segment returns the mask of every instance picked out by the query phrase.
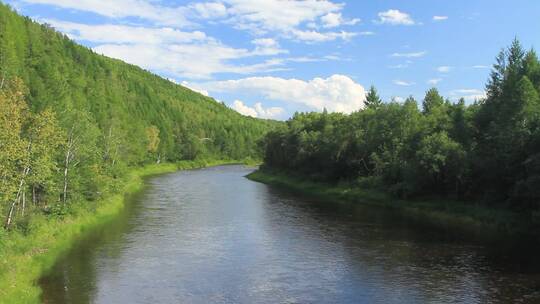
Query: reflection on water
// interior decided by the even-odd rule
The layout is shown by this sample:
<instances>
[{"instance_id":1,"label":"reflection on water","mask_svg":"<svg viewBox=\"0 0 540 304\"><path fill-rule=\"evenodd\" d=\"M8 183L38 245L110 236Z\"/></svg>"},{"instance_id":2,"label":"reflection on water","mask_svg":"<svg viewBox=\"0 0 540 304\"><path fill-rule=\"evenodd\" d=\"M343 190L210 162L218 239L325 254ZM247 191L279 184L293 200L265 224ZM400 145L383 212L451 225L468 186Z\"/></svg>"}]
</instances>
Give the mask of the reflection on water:
<instances>
[{"instance_id":1,"label":"reflection on water","mask_svg":"<svg viewBox=\"0 0 540 304\"><path fill-rule=\"evenodd\" d=\"M384 209L356 205L323 203L293 195L243 178L251 170L240 166L222 166L208 169L179 172L150 179L146 190L135 198L119 219L92 234L57 264L50 274L40 280L44 303L501 303L540 302L540 265L532 252L522 249L483 245L458 238L454 235L413 224Z\"/></svg>"}]
</instances>

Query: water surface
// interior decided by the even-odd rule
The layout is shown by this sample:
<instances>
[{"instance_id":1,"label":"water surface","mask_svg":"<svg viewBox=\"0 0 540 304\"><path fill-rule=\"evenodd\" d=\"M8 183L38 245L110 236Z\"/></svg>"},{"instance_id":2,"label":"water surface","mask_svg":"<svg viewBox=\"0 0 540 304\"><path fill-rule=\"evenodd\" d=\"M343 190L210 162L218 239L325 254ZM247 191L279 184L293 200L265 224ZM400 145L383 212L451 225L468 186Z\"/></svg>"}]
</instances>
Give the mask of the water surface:
<instances>
[{"instance_id":1,"label":"water surface","mask_svg":"<svg viewBox=\"0 0 540 304\"><path fill-rule=\"evenodd\" d=\"M133 199L126 210L118 219L85 238L66 256L59 261L50 274L40 280L44 303L448 303L540 303L540 264L528 247L494 246L461 237L457 234L429 228L407 221L387 209L346 204L326 203L291 194L244 178L251 170L242 166L221 166L212 168L179 172L149 179L147 189Z\"/></svg>"}]
</instances>

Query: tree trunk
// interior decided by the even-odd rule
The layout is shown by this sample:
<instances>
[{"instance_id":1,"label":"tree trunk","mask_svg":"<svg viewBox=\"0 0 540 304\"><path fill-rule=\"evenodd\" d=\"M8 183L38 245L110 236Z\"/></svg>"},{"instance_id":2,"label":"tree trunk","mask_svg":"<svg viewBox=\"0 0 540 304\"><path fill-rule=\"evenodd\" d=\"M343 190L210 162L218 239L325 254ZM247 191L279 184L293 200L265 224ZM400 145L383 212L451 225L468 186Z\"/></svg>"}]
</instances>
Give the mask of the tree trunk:
<instances>
[{"instance_id":1,"label":"tree trunk","mask_svg":"<svg viewBox=\"0 0 540 304\"><path fill-rule=\"evenodd\" d=\"M2 76L2 79L0 83L0 89L4 89L3 88L5 81L6 76L6 72L5 70Z\"/></svg>"},{"instance_id":2,"label":"tree trunk","mask_svg":"<svg viewBox=\"0 0 540 304\"><path fill-rule=\"evenodd\" d=\"M4 227L5 229L9 229L9 227L13 221L13 216L15 209L16 206L20 199L24 184L25 184L25 179L28 174L31 168L27 167L23 169L23 174L20 181L18 190L16 196L11 205L8 213Z\"/></svg>"},{"instance_id":3,"label":"tree trunk","mask_svg":"<svg viewBox=\"0 0 540 304\"><path fill-rule=\"evenodd\" d=\"M15 208L16 205L18 201L18 198L12 202L12 203L10 207L6 221L4 227L6 230L9 229L9 228L11 224L13 219L13 215Z\"/></svg>"},{"instance_id":4,"label":"tree trunk","mask_svg":"<svg viewBox=\"0 0 540 304\"><path fill-rule=\"evenodd\" d=\"M70 151L69 148L66 154L65 164L64 177L63 196L62 195L63 203L64 204L65 204L67 199L68 178L69 160L70 155Z\"/></svg>"},{"instance_id":5,"label":"tree trunk","mask_svg":"<svg viewBox=\"0 0 540 304\"><path fill-rule=\"evenodd\" d=\"M22 212L21 216L24 217L25 215L26 199L26 194L25 196L26 191L23 190L22 195Z\"/></svg>"},{"instance_id":6,"label":"tree trunk","mask_svg":"<svg viewBox=\"0 0 540 304\"><path fill-rule=\"evenodd\" d=\"M69 136L65 159L64 178L64 182L62 200L64 205L65 205L67 201L68 179L69 168L70 162L72 155L72 151L74 143L73 133L74 131L74 125L71 129Z\"/></svg>"}]
</instances>

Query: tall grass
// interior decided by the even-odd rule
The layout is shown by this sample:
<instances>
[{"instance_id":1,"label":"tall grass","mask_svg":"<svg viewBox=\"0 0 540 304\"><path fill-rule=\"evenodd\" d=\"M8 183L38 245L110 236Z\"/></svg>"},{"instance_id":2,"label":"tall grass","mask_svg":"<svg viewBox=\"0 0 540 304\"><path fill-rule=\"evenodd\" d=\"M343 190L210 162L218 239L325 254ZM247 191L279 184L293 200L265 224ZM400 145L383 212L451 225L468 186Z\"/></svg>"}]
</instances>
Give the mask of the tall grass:
<instances>
[{"instance_id":1,"label":"tall grass","mask_svg":"<svg viewBox=\"0 0 540 304\"><path fill-rule=\"evenodd\" d=\"M0 228L0 303L12 304L23 303L39 303L41 290L36 284L38 279L53 266L58 257L68 251L74 242L86 232L115 218L124 208L126 195L137 192L142 188L144 177L182 170L199 168L223 164L240 163L244 161L220 160L198 160L194 161L184 161L172 164L151 165L131 170L127 175L122 190L115 194L97 202L72 202L68 215L61 217L53 217L40 214L32 217L24 231L17 230L9 231Z\"/></svg>"}]
</instances>

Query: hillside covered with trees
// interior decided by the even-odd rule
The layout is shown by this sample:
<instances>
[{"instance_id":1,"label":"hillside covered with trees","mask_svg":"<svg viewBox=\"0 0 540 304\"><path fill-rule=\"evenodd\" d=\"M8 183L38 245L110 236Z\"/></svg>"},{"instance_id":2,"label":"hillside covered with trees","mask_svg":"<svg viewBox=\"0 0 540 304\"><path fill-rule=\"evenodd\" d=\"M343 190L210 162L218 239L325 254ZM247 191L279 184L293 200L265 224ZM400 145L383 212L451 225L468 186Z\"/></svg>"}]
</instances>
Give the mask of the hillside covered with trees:
<instances>
[{"instance_id":1,"label":"hillside covered with trees","mask_svg":"<svg viewBox=\"0 0 540 304\"><path fill-rule=\"evenodd\" d=\"M0 209L6 217L5 226L10 226L16 214L22 218L30 207L59 205L64 206L71 201L95 200L114 190L128 168L150 163L200 159L231 159L260 158L255 141L278 122L244 117L223 104L132 65L96 54L92 50L77 44L49 26L36 23L29 18L19 16L6 5L0 4Z\"/></svg>"},{"instance_id":2,"label":"hillside covered with trees","mask_svg":"<svg viewBox=\"0 0 540 304\"><path fill-rule=\"evenodd\" d=\"M538 216L540 205L540 65L535 50L525 51L516 39L510 47L499 54L486 87L487 97L468 105L462 99L455 104L446 99L434 88L427 91L420 108L415 98L410 97L402 103L394 102L383 103L373 86L367 94L366 108L350 115L322 113L298 113L283 128L270 132L263 141L265 168L306 176L319 181L357 183L358 187L384 189L402 198L421 197L440 197L482 203L488 206L497 206Z\"/></svg>"}]
</instances>

